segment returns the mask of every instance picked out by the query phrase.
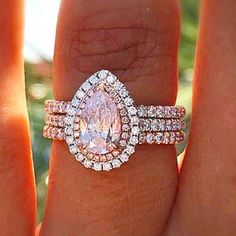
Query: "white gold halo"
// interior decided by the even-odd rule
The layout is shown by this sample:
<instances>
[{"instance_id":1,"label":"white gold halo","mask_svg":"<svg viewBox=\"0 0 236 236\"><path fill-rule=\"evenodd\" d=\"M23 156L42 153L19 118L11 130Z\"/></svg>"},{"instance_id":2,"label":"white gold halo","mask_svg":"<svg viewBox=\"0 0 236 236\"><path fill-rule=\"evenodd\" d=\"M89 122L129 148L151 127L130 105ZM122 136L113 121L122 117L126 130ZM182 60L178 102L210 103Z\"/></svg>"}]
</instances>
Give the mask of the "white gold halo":
<instances>
[{"instance_id":1,"label":"white gold halo","mask_svg":"<svg viewBox=\"0 0 236 236\"><path fill-rule=\"evenodd\" d=\"M96 171L109 171L120 166L124 163L128 161L130 157L135 151L136 144L138 143L138 136L140 132L139 127L139 119L137 115L137 110L132 99L129 95L129 93L123 83L121 83L115 75L106 70L102 70L95 73L84 82L75 94L71 102L67 107L67 113L65 119L65 139L69 147L69 149L77 161L81 162L86 168L90 168ZM88 150L84 149L79 146L79 132L76 123L80 113L82 111L86 101L94 92L98 87L102 87L108 93L115 103L120 113L122 128L122 132L120 136L119 146L119 150L114 150L110 153L102 155L88 152Z\"/></svg>"}]
</instances>

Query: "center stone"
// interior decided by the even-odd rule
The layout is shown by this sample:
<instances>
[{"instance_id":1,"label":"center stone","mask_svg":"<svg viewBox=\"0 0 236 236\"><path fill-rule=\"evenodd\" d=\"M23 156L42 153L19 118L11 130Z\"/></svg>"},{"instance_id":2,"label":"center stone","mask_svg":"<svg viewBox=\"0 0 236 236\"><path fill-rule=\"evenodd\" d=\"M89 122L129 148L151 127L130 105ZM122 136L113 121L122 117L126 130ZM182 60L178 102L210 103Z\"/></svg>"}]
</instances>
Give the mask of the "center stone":
<instances>
[{"instance_id":1,"label":"center stone","mask_svg":"<svg viewBox=\"0 0 236 236\"><path fill-rule=\"evenodd\" d=\"M80 129L81 133L80 138L82 143L86 148L89 151L95 154L106 154L115 149L120 139L121 129L121 120L119 112L115 103L109 95L104 91L96 91L87 101L80 117Z\"/></svg>"}]
</instances>

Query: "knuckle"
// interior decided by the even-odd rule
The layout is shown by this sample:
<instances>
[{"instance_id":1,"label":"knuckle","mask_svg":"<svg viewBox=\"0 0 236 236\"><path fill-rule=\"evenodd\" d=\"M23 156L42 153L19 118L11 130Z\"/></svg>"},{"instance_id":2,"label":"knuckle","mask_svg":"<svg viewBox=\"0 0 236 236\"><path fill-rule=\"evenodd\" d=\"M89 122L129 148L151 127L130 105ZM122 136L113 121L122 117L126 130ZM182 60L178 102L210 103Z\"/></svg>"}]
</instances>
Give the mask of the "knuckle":
<instances>
[{"instance_id":1,"label":"knuckle","mask_svg":"<svg viewBox=\"0 0 236 236\"><path fill-rule=\"evenodd\" d=\"M103 68L108 69L118 74L132 74L132 78L142 77L157 74L166 71L168 65L172 63L174 54L175 54L178 40L173 34L177 36L175 27L170 28L163 24L159 24L146 5L134 7L128 7L124 9L117 9L102 11L96 11L91 14L88 13L80 19L80 25L74 25L64 41L69 49L64 51L62 56L66 59L68 63L81 73L92 73L96 70Z\"/></svg>"}]
</instances>

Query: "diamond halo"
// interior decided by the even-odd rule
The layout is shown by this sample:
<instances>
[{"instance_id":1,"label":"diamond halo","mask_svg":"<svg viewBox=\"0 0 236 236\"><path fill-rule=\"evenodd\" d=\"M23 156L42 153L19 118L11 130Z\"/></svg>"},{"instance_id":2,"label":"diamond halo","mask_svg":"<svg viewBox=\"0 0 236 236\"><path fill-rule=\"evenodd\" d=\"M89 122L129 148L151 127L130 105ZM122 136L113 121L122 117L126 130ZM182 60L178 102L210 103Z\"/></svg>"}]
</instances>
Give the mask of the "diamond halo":
<instances>
[{"instance_id":1,"label":"diamond halo","mask_svg":"<svg viewBox=\"0 0 236 236\"><path fill-rule=\"evenodd\" d=\"M139 126L139 120L137 116L137 109L135 108L133 99L130 97L128 92L123 83L122 83L112 74L108 70L103 70L96 73L90 77L83 83L74 96L70 104L67 108L67 113L65 119L65 139L69 147L70 152L75 156L76 160L82 163L87 168L91 168L97 171L103 170L108 171L114 168L118 168L129 159L130 155L134 153L137 142L138 144ZM80 123L81 114L86 105L86 103L93 94L100 90L106 92L113 100L119 112L121 123L121 132L118 146L110 152L105 154L98 154L92 153L87 150L81 145L81 141L79 133L79 125L78 120Z\"/></svg>"},{"instance_id":2,"label":"diamond halo","mask_svg":"<svg viewBox=\"0 0 236 236\"><path fill-rule=\"evenodd\" d=\"M136 107L134 102L124 84L114 75L106 70L101 70L89 77L79 88L70 102L63 101L49 100L45 101L45 109L46 113L45 120L46 124L43 131L43 136L51 139L66 140L70 152L78 162L82 163L84 167L98 171L109 171L119 167L124 163L126 163L134 152L137 144L176 144L184 141L185 137L184 131L186 124L183 120L185 113L185 108L182 106L141 105Z\"/></svg>"}]
</instances>

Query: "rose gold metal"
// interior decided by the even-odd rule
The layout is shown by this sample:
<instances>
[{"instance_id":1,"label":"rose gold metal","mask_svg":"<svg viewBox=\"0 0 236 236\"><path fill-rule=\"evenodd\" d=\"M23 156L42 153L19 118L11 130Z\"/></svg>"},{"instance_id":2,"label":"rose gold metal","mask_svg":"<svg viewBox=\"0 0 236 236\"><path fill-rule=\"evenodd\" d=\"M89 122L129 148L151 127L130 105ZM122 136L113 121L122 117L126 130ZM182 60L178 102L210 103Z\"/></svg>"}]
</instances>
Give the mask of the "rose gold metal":
<instances>
[{"instance_id":1,"label":"rose gold metal","mask_svg":"<svg viewBox=\"0 0 236 236\"><path fill-rule=\"evenodd\" d=\"M138 117L143 118L172 118L176 119L184 117L186 112L184 107L182 106L154 106L152 105L148 106L141 105L137 107L138 113ZM52 100L48 100L46 101L45 102L45 110L47 113L54 114L52 113L59 114L65 114L67 113L66 109L71 103L69 102ZM153 110L153 114L149 111Z\"/></svg>"},{"instance_id":2,"label":"rose gold metal","mask_svg":"<svg viewBox=\"0 0 236 236\"><path fill-rule=\"evenodd\" d=\"M162 132L141 132L139 135L139 144L146 144L144 143L151 144L175 144L180 143L184 140L185 136L184 132L181 130L177 131L173 131L169 132L170 131ZM43 136L46 138L57 140L64 140L65 135L64 132L64 128L54 127L46 125L43 130Z\"/></svg>"}]
</instances>

